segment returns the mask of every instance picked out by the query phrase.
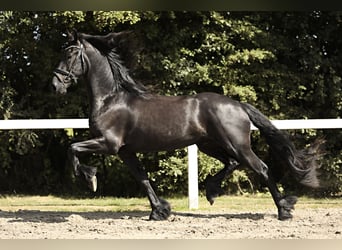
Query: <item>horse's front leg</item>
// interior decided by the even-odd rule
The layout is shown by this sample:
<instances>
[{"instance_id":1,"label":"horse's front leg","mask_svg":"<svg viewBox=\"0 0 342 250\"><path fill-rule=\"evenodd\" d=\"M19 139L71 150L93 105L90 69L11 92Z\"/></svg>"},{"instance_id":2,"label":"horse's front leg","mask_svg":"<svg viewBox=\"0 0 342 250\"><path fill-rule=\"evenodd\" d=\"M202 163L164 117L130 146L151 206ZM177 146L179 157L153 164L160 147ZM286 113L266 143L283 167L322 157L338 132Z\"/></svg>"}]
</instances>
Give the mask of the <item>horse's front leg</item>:
<instances>
[{"instance_id":1,"label":"horse's front leg","mask_svg":"<svg viewBox=\"0 0 342 250\"><path fill-rule=\"evenodd\" d=\"M170 206L168 202L158 197L150 184L146 173L143 167L137 157L135 153L125 150L123 147L119 152L119 156L128 167L134 176L145 189L152 209L150 216L150 220L165 220L169 217L171 210Z\"/></svg>"},{"instance_id":2,"label":"horse's front leg","mask_svg":"<svg viewBox=\"0 0 342 250\"><path fill-rule=\"evenodd\" d=\"M73 166L75 175L78 176L82 174L91 190L94 192L96 191L97 187L96 171L97 171L96 167L87 166L82 164L80 164L79 157L82 153L107 153L108 149L104 137L99 137L101 138L97 138L85 141L74 143L70 146L69 153L69 157L71 162Z\"/></svg>"}]
</instances>

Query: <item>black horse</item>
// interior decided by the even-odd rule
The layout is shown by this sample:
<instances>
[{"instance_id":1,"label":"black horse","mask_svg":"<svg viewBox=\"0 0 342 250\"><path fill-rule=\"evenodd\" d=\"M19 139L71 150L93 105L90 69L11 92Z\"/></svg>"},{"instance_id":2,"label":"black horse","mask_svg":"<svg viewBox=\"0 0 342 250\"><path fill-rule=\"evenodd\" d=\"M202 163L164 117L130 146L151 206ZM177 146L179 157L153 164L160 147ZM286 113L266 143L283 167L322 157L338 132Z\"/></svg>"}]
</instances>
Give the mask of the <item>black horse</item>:
<instances>
[{"instance_id":1,"label":"black horse","mask_svg":"<svg viewBox=\"0 0 342 250\"><path fill-rule=\"evenodd\" d=\"M249 167L263 178L271 193L278 210L278 219L283 220L292 218L291 212L297 200L296 196L283 196L278 190L275 182L266 164L254 154L251 148L250 139L250 128L252 122L258 128L270 146L271 151L276 155L279 162L285 164L299 182L310 187L315 187L319 185L316 171L320 142L313 144L310 148L298 151L290 141L287 136L280 131L259 111L251 105L233 100L225 96L213 93L202 93L191 96L165 96L153 95L142 85L134 81L130 76L127 69L122 63L117 51L127 34L126 32L112 33L104 36L96 35L73 32L68 34L68 46L65 50L66 56L59 64L58 68L54 71L53 84L58 93L66 93L68 87L80 77L83 76L88 86L90 102L89 124L93 139L72 144L69 153L76 175L83 174L92 189L96 192L96 168L83 165L79 163L79 156L83 153L118 154L124 163L128 166L132 173L145 189L152 209L150 220L163 220L168 218L171 210L168 202L158 197L151 186L143 167L135 154L141 152L162 151L185 147L192 144L197 144L199 150L221 161L226 166L214 176L209 176L206 181L206 194L208 201L212 204L217 196L221 194L220 185L223 179L234 170L242 165Z\"/></svg>"}]
</instances>

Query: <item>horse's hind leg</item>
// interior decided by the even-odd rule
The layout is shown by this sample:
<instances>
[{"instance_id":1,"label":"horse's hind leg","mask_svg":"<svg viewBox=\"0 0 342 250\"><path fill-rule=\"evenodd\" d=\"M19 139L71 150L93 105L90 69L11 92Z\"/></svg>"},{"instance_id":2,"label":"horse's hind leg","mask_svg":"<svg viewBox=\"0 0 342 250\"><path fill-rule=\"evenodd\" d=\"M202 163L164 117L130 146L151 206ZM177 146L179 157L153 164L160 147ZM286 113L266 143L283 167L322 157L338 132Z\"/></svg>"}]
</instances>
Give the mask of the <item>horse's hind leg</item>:
<instances>
[{"instance_id":1,"label":"horse's hind leg","mask_svg":"<svg viewBox=\"0 0 342 250\"><path fill-rule=\"evenodd\" d=\"M278 208L278 218L281 220L287 219L292 217L291 212L296 202L296 197L282 197L268 169L267 165L260 160L254 153L251 148L250 137L250 120L244 109L240 106L236 104L232 106L227 101L225 106L221 100L221 105L216 105L216 112L211 117L211 123L217 125L210 127L211 129L208 133L209 136L227 152L227 154L237 160L241 165L248 166L264 179L271 193L275 203Z\"/></svg>"},{"instance_id":2,"label":"horse's hind leg","mask_svg":"<svg viewBox=\"0 0 342 250\"><path fill-rule=\"evenodd\" d=\"M143 167L137 157L135 153L125 150L123 147L119 152L119 157L123 160L124 164L128 166L131 172L134 176L145 189L152 209L150 216L150 220L165 220L169 217L171 210L170 206L168 202L158 197L151 186L146 173Z\"/></svg>"},{"instance_id":3,"label":"horse's hind leg","mask_svg":"<svg viewBox=\"0 0 342 250\"><path fill-rule=\"evenodd\" d=\"M204 143L200 144L197 144L199 150L208 155L219 160L224 164L224 168L217 173L213 176L210 175L206 178L205 183L206 193L206 197L210 204L212 205L217 197L223 194L223 191L221 187L222 181L236 169L239 167L239 163L234 159L228 156L227 152L219 146L215 146L214 143Z\"/></svg>"},{"instance_id":4,"label":"horse's hind leg","mask_svg":"<svg viewBox=\"0 0 342 250\"><path fill-rule=\"evenodd\" d=\"M206 198L212 206L214 202L217 197L223 194L223 189L222 191L221 185L224 179L228 176L236 169L239 167L239 163L237 161L233 160L232 160L230 164L225 164L224 168L218 172L218 173L213 176L208 176L205 181L206 191Z\"/></svg>"},{"instance_id":5,"label":"horse's hind leg","mask_svg":"<svg viewBox=\"0 0 342 250\"><path fill-rule=\"evenodd\" d=\"M294 208L297 201L297 197L293 196L282 196L278 189L276 184L266 164L256 156L252 150L250 148L243 150L243 154L240 160L252 169L261 176L262 176L266 183L269 189L273 199L278 209L278 220L284 220L292 218L291 212Z\"/></svg>"}]
</instances>

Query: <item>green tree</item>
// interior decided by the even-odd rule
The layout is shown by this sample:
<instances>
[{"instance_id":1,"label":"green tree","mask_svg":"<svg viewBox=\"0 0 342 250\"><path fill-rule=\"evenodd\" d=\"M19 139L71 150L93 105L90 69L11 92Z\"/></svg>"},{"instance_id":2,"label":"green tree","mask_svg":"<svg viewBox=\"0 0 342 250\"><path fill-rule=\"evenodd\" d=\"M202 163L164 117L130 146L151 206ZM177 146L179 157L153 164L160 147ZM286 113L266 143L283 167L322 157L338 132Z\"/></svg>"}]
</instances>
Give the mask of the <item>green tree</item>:
<instances>
[{"instance_id":1,"label":"green tree","mask_svg":"<svg viewBox=\"0 0 342 250\"><path fill-rule=\"evenodd\" d=\"M86 88L82 82L72 87L66 96L56 96L51 86L52 70L56 67L66 40L63 34L65 30L75 28L84 33L103 34L113 31L131 30L136 34L135 47L123 55L123 59L135 79L150 87L153 92L168 95L192 94L207 91L217 92L244 102L250 102L272 119L341 118L341 42L341 12L219 12L213 11L197 12L163 11L159 12L145 11L78 11L18 12L0 12L0 119L37 118L86 118L88 113L88 104ZM0 131L0 156L2 160L0 167L0 189L7 192L42 193L62 193L71 194L84 193L84 187L71 176L71 168L67 166L66 153L70 143L89 137L87 130L60 130ZM342 130L298 130L289 132L298 148L304 147L318 136L324 136L327 140L325 156L322 161L322 178L324 186L316 193L327 195L339 194L342 190L341 162ZM141 157L155 185L163 194L186 193L186 152L182 149L175 152L162 152ZM89 156L84 159L99 168L99 194L109 194L121 196L131 196L140 192L134 180L116 156ZM242 181L240 188L246 190L262 188L258 183L259 178L249 171L235 173L224 185L227 192L238 192L235 181ZM204 180L207 174L212 174L222 167L218 162L200 154L200 182ZM274 165L267 152L267 148L257 132L253 132L253 147L257 154L270 165ZM286 177L281 180L284 187L298 192L302 189Z\"/></svg>"}]
</instances>

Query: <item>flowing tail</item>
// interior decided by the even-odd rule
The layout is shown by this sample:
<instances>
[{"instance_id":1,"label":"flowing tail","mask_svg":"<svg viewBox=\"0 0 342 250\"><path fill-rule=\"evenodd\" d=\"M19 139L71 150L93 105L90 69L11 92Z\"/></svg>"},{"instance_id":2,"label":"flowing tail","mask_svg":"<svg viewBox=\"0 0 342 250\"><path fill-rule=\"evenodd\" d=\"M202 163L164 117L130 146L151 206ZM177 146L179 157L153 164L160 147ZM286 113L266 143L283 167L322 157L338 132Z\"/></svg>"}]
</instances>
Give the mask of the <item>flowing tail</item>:
<instances>
[{"instance_id":1,"label":"flowing tail","mask_svg":"<svg viewBox=\"0 0 342 250\"><path fill-rule=\"evenodd\" d=\"M301 150L297 150L286 134L277 129L260 111L251 105L246 103L241 103L242 106L247 113L252 122L260 131L261 135L265 138L271 149L273 154L288 167L290 168L291 172L299 183L309 187L319 187L319 182L317 169L319 168L318 159L321 154L321 146L324 142L324 140L318 139L308 148Z\"/></svg>"}]
</instances>

